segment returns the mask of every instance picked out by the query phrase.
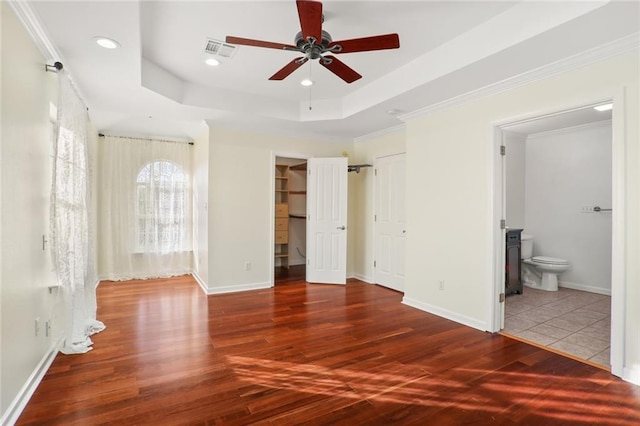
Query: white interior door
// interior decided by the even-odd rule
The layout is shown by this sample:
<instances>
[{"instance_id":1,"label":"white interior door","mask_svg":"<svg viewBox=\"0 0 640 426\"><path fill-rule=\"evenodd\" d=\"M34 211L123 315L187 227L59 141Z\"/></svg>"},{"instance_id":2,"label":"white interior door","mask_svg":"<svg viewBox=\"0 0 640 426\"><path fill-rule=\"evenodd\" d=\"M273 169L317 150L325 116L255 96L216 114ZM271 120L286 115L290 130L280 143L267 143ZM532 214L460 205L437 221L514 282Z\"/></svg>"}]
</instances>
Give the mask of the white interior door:
<instances>
[{"instance_id":1,"label":"white interior door","mask_svg":"<svg viewBox=\"0 0 640 426\"><path fill-rule=\"evenodd\" d=\"M401 292L404 292L406 223L405 214L405 153L392 156L381 158L376 161L376 200L375 233L376 254L375 263L375 282L382 285Z\"/></svg>"},{"instance_id":2,"label":"white interior door","mask_svg":"<svg viewBox=\"0 0 640 426\"><path fill-rule=\"evenodd\" d=\"M307 193L307 281L313 283L346 284L347 236L347 158L313 158L308 160Z\"/></svg>"}]
</instances>

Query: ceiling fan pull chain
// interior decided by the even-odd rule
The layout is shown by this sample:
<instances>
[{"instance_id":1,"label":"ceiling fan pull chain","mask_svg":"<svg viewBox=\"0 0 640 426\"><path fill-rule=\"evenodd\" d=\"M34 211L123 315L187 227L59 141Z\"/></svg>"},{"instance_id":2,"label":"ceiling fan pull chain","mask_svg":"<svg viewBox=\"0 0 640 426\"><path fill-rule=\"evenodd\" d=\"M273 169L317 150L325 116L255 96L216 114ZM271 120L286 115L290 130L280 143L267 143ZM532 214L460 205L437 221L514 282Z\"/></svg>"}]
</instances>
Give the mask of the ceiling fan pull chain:
<instances>
[{"instance_id":1,"label":"ceiling fan pull chain","mask_svg":"<svg viewBox=\"0 0 640 426\"><path fill-rule=\"evenodd\" d=\"M312 109L312 103L311 105L312 100L312 96L311 92L313 84L308 87L309 91L309 105L308 107L310 112ZM312 62L314 61L309 61L309 81L313 81L312 76Z\"/></svg>"}]
</instances>

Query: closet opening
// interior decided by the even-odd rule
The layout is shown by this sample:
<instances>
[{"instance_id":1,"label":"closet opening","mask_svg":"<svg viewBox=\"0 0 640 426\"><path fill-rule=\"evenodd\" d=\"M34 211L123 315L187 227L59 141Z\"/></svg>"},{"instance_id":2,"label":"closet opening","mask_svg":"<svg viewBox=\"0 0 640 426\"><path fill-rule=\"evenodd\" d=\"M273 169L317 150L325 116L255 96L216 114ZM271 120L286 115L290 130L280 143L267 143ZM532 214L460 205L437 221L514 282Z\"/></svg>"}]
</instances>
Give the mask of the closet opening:
<instances>
[{"instance_id":1,"label":"closet opening","mask_svg":"<svg viewBox=\"0 0 640 426\"><path fill-rule=\"evenodd\" d=\"M295 281L306 280L306 248L307 202L307 161L303 159L277 156L275 160L274 183L274 202L275 208L274 223L274 285L281 285Z\"/></svg>"}]
</instances>

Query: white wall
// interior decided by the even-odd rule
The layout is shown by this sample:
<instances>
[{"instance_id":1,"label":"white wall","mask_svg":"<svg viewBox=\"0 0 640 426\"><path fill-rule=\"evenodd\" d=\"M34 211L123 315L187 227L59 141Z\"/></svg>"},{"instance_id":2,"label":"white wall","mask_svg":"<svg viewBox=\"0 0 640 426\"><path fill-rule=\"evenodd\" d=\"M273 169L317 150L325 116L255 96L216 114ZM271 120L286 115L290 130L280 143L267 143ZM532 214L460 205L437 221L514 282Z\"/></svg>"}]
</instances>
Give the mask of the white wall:
<instances>
[{"instance_id":1,"label":"white wall","mask_svg":"<svg viewBox=\"0 0 640 426\"><path fill-rule=\"evenodd\" d=\"M1 1L0 8L2 17L1 38L2 75L1 80L1 182L1 250L2 264L0 287L1 334L0 338L1 368L0 409L4 415L39 363L51 350L52 342L45 336L44 323L51 317L54 296L49 294L48 286L54 284L51 276L49 246L43 252L41 236L49 234L49 199L51 184L51 165L50 154L52 128L49 117L49 103L56 98L57 75L44 72L45 60L7 3ZM41 332L35 336L35 319L40 318Z\"/></svg>"},{"instance_id":2,"label":"white wall","mask_svg":"<svg viewBox=\"0 0 640 426\"><path fill-rule=\"evenodd\" d=\"M373 265L375 252L374 241L375 187L375 176L372 168L362 168L359 174L351 173L350 186L349 190L353 193L353 197L357 206L356 215L358 219L354 224L355 232L356 250L354 254L353 272L356 277L367 282L374 282L374 269ZM369 139L359 141L354 144L354 154L352 162L356 164L369 164L374 165L376 158L405 152L405 134L404 125L394 131ZM410 232L410 224L408 224L408 232Z\"/></svg>"},{"instance_id":3,"label":"white wall","mask_svg":"<svg viewBox=\"0 0 640 426\"><path fill-rule=\"evenodd\" d=\"M570 262L571 268L560 276L561 285L610 295L611 283L611 213L583 213L581 207L598 205L603 208L611 208L612 162L612 144L611 122L607 121L584 126L529 136L526 143L526 204L525 227L527 233L534 235L534 256L540 255L564 258Z\"/></svg>"},{"instance_id":4,"label":"white wall","mask_svg":"<svg viewBox=\"0 0 640 426\"><path fill-rule=\"evenodd\" d=\"M506 150L505 170L506 214L505 218L507 226L511 228L525 228L525 180L526 162L525 163L526 142L527 136L503 131L504 143Z\"/></svg>"},{"instance_id":5,"label":"white wall","mask_svg":"<svg viewBox=\"0 0 640 426\"><path fill-rule=\"evenodd\" d=\"M208 190L209 204L209 277L208 288L210 293L262 288L270 285L273 273L271 266L273 249L271 245L273 229L272 217L273 169L275 156L305 156L332 157L341 156L343 151L350 151L351 143L324 143L320 141L219 128L209 121L210 133L209 162L209 186ZM350 199L348 244L352 246L351 218L352 208ZM251 268L248 272L244 268L245 262L251 262ZM348 268L352 261L349 257Z\"/></svg>"},{"instance_id":6,"label":"white wall","mask_svg":"<svg viewBox=\"0 0 640 426\"><path fill-rule=\"evenodd\" d=\"M209 128L203 121L202 126L202 132L194 141L192 165L193 169L193 201L194 223L194 257L193 261L194 269L194 275L203 287L207 287L209 281L208 220L209 154Z\"/></svg>"},{"instance_id":7,"label":"white wall","mask_svg":"<svg viewBox=\"0 0 640 426\"><path fill-rule=\"evenodd\" d=\"M624 151L624 186L619 196L625 207L626 227L623 258L624 301L626 309L620 329L625 332L624 375L640 382L640 337L635 325L640 323L640 310L636 309L640 298L640 175L640 158L638 94L639 88L638 52L629 52L612 58L536 81L490 96L409 120L407 126L407 206L408 224L405 302L449 317L481 329L489 329L492 319L494 266L493 262L494 220L493 216L494 188L493 163L496 157L493 128L494 123L507 122L538 113L556 111L617 96L621 109L614 113L614 127L617 114L624 114L625 128L614 128ZM445 281L445 290L439 290L439 281Z\"/></svg>"}]
</instances>

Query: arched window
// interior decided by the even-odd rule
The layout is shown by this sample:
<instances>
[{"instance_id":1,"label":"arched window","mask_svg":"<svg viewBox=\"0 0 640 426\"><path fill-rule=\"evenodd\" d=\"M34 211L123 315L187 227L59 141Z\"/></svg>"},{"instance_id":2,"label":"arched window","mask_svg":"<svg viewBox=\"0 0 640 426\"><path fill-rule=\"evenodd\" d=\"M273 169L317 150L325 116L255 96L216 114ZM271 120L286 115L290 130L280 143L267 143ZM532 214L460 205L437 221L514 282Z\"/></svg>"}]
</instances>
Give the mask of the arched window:
<instances>
[{"instance_id":1,"label":"arched window","mask_svg":"<svg viewBox=\"0 0 640 426\"><path fill-rule=\"evenodd\" d=\"M136 209L137 247L139 252L154 253L168 253L189 250L190 235L188 235L186 223L188 219L188 206L189 182L187 174L177 165L169 161L159 160L146 164L138 173L136 183Z\"/></svg>"}]
</instances>

